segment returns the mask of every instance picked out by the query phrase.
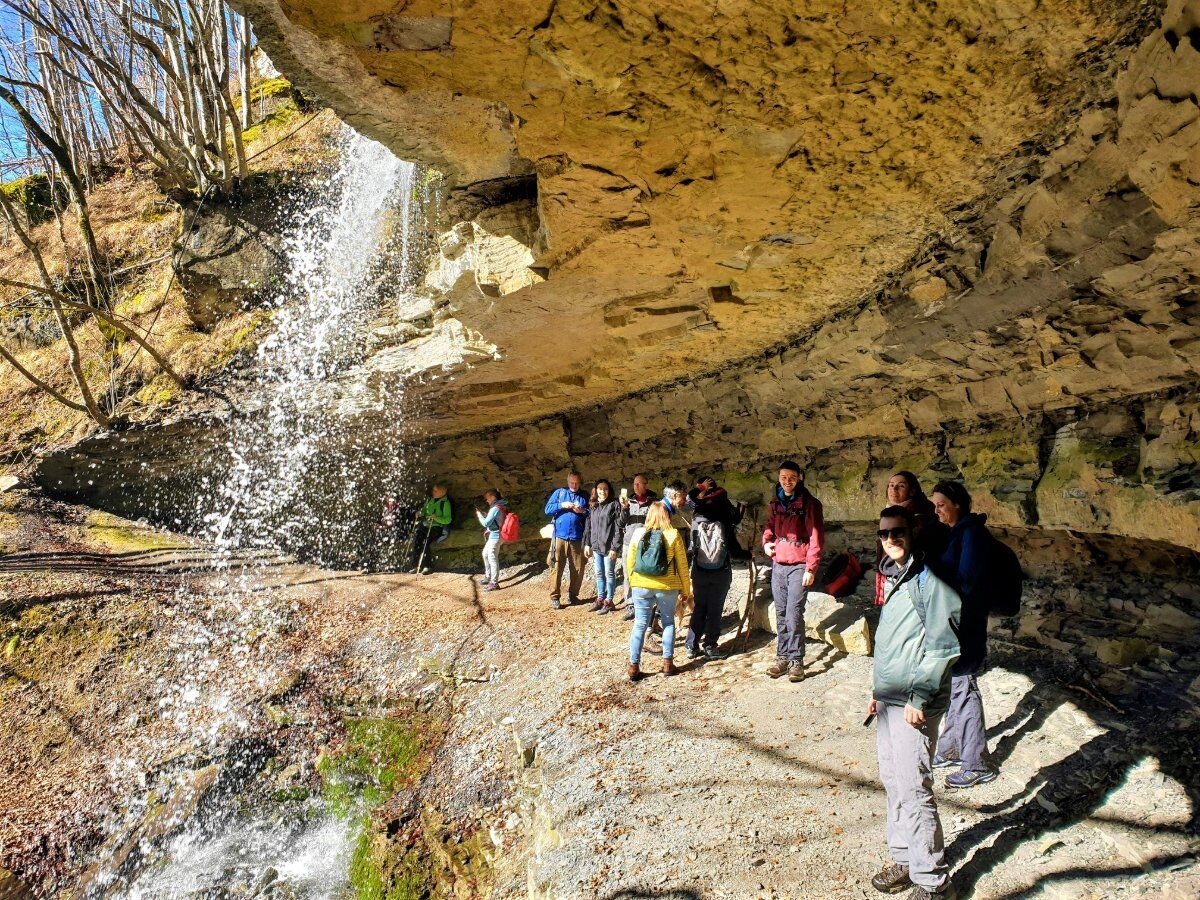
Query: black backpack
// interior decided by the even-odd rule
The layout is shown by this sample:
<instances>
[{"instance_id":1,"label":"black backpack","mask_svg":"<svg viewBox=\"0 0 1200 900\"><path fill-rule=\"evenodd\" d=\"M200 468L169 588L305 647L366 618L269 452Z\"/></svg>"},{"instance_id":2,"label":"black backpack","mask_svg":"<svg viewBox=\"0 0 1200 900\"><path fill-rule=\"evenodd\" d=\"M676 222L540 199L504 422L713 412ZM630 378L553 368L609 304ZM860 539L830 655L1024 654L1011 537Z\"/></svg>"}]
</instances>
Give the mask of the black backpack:
<instances>
[{"instance_id":1,"label":"black backpack","mask_svg":"<svg viewBox=\"0 0 1200 900\"><path fill-rule=\"evenodd\" d=\"M729 559L729 552L726 542L725 526L721 523L697 516L693 523L693 549L695 565L699 568L709 570L718 570L726 567Z\"/></svg>"},{"instance_id":2,"label":"black backpack","mask_svg":"<svg viewBox=\"0 0 1200 900\"><path fill-rule=\"evenodd\" d=\"M986 586L989 615L999 617L1013 616L1019 614L1024 578L1024 574L1019 560L1014 550L989 532L987 568L983 582Z\"/></svg>"}]
</instances>

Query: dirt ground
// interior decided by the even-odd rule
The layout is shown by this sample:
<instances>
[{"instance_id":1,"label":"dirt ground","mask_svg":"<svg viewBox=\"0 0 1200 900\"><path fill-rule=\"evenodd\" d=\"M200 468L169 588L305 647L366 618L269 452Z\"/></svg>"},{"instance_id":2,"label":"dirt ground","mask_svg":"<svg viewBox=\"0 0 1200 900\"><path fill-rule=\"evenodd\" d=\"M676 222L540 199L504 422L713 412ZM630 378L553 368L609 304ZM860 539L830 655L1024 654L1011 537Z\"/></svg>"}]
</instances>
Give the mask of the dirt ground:
<instances>
[{"instance_id":1,"label":"dirt ground","mask_svg":"<svg viewBox=\"0 0 1200 900\"><path fill-rule=\"evenodd\" d=\"M875 896L868 880L883 862L883 795L877 779L873 728L863 728L871 661L809 644L810 678L794 686L763 675L774 655L770 635L757 634L726 661L686 663L678 678L653 677L633 686L624 679L629 623L577 607L551 611L545 573L532 566L506 569L503 590L486 594L465 574L371 575L265 560L245 578L239 565L214 575L212 552L176 538L19 493L9 493L0 512L0 674L0 864L48 895L65 889L172 760L214 758L235 740L267 739L303 755L329 739L328 722L300 714L318 693L329 708L386 711L438 694L448 703L453 727L423 797L449 819L474 824L490 836L495 897L831 898ZM1193 898L1199 896L1195 697L1155 693L1124 707L1071 683L1060 661L1023 647L999 646L982 683L1000 779L965 793L938 792L949 853L962 897Z\"/></svg>"}]
</instances>

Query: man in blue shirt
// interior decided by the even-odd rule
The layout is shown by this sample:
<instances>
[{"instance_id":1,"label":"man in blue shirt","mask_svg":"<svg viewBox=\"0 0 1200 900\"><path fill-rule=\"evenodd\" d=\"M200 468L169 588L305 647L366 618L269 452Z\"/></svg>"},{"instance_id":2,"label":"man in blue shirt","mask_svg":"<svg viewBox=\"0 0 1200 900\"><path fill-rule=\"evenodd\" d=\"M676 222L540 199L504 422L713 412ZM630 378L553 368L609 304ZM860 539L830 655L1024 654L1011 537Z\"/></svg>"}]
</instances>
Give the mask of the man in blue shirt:
<instances>
[{"instance_id":1,"label":"man in blue shirt","mask_svg":"<svg viewBox=\"0 0 1200 900\"><path fill-rule=\"evenodd\" d=\"M569 567L569 582L568 605L577 602L584 571L583 538L588 512L588 497L581 492L581 475L573 470L567 477L567 487L558 489L552 493L545 506L545 514L553 520L553 533L551 553L551 562L554 572L554 584L551 596L551 608L561 609L561 584L564 567Z\"/></svg>"}]
</instances>

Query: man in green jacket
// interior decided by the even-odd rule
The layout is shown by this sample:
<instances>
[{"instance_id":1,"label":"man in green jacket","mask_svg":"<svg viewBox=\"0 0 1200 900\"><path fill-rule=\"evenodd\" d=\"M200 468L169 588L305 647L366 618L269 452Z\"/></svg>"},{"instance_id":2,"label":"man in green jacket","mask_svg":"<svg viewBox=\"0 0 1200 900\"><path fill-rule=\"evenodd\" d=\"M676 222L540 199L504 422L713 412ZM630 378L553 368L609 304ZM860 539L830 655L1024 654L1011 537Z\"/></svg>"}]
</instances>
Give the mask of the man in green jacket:
<instances>
[{"instance_id":1,"label":"man in green jacket","mask_svg":"<svg viewBox=\"0 0 1200 900\"><path fill-rule=\"evenodd\" d=\"M944 857L943 833L934 797L932 762L940 721L949 703L952 665L961 653L957 633L961 611L960 595L930 572L912 551L914 522L911 511L899 505L882 510L878 533L884 553L879 569L885 578L885 601L876 632L872 699L867 707L869 716L878 716L877 737L880 776L888 797L887 836L892 862L872 878L872 885L883 893L897 893L911 887L907 900L953 900L956 896Z\"/></svg>"},{"instance_id":2,"label":"man in green jacket","mask_svg":"<svg viewBox=\"0 0 1200 900\"><path fill-rule=\"evenodd\" d=\"M448 537L452 518L451 502L447 495L447 488L440 484L433 484L430 497L424 503L418 516L416 527L417 533L412 545L412 554L408 564L411 569L420 568L421 574L428 574L432 571L433 559L433 546L443 541Z\"/></svg>"}]
</instances>

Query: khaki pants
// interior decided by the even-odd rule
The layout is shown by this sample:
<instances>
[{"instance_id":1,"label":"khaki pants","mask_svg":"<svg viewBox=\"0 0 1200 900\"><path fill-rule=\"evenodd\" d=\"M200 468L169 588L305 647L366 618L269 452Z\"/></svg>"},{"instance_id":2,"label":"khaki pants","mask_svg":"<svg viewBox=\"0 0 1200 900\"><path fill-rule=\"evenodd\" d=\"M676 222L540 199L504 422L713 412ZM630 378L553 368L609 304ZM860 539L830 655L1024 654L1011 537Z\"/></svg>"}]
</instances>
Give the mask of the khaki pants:
<instances>
[{"instance_id":1,"label":"khaki pants","mask_svg":"<svg viewBox=\"0 0 1200 900\"><path fill-rule=\"evenodd\" d=\"M554 586L550 598L557 600L561 598L561 585L564 568L569 566L569 590L568 595L571 602L578 601L584 573L583 541L554 538L551 551L554 576Z\"/></svg>"}]
</instances>

